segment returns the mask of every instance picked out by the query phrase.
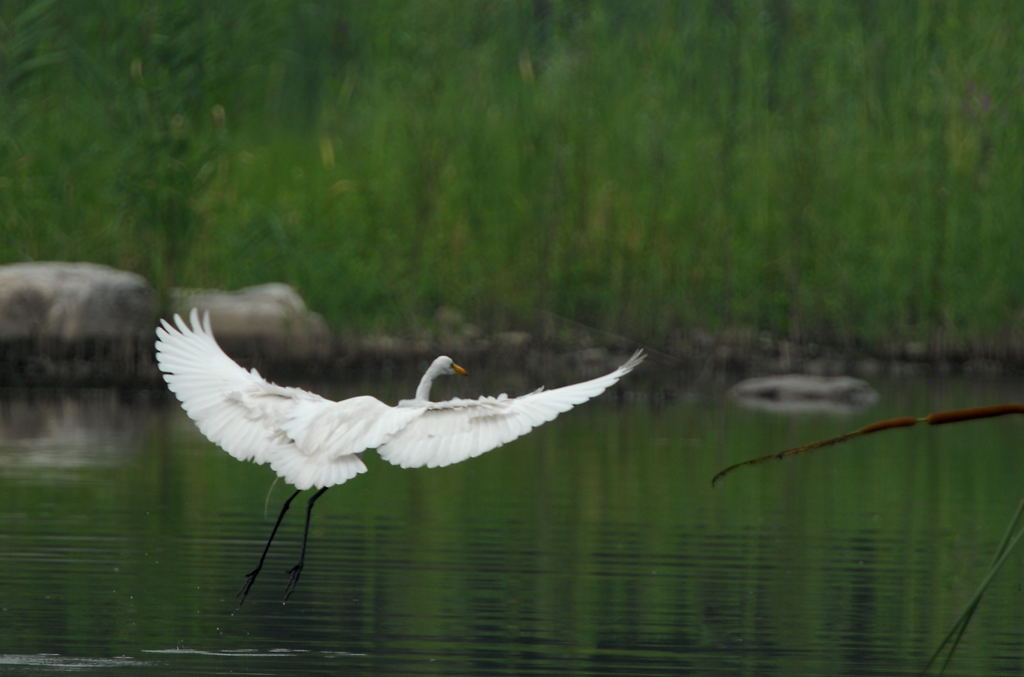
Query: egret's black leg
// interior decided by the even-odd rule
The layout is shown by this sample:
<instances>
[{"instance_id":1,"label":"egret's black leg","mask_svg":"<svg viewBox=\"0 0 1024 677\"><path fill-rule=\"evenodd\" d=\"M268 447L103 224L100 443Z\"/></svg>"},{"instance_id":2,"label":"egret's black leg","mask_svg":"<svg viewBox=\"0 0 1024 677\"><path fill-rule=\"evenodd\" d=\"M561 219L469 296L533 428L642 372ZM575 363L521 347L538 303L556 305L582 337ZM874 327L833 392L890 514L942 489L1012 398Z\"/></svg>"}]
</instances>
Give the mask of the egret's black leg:
<instances>
[{"instance_id":1,"label":"egret's black leg","mask_svg":"<svg viewBox=\"0 0 1024 677\"><path fill-rule=\"evenodd\" d=\"M297 585L304 565L310 520L311 512L314 504L317 500L329 487L322 487L308 500L303 539L298 563L289 570L290 579L285 592L283 602L287 601Z\"/></svg>"},{"instance_id":2,"label":"egret's black leg","mask_svg":"<svg viewBox=\"0 0 1024 677\"><path fill-rule=\"evenodd\" d=\"M284 502L282 507L264 548L256 567L246 574L246 580L238 594L236 596L240 598L239 607L241 606L245 599L257 576L261 570L272 542L281 523L293 500L301 491L297 490Z\"/></svg>"}]
</instances>

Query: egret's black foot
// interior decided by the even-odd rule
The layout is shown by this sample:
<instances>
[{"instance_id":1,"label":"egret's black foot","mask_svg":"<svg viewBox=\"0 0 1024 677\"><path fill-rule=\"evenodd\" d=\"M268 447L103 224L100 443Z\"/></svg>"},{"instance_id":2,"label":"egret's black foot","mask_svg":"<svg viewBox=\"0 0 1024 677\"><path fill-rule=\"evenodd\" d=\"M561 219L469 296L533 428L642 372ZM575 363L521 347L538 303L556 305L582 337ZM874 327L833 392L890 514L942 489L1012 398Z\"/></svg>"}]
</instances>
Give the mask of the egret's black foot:
<instances>
[{"instance_id":1,"label":"egret's black foot","mask_svg":"<svg viewBox=\"0 0 1024 677\"><path fill-rule=\"evenodd\" d=\"M290 578L286 588L282 603L286 603L294 591L298 583L304 566L303 562L300 562L287 571L289 572Z\"/></svg>"},{"instance_id":2,"label":"egret's black foot","mask_svg":"<svg viewBox=\"0 0 1024 677\"><path fill-rule=\"evenodd\" d=\"M273 528L266 542L258 563L256 567L246 574L246 580L236 596L239 600L238 608L241 607L255 580L263 566L268 552L279 527L293 500L301 492L296 489L283 504Z\"/></svg>"},{"instance_id":3,"label":"egret's black foot","mask_svg":"<svg viewBox=\"0 0 1024 677\"><path fill-rule=\"evenodd\" d=\"M261 571L261 567L257 567L245 575L246 579L242 587L236 595L239 601L237 606L240 608L244 602L256 578Z\"/></svg>"},{"instance_id":4,"label":"egret's black foot","mask_svg":"<svg viewBox=\"0 0 1024 677\"><path fill-rule=\"evenodd\" d=\"M303 533L303 537L299 559L296 565L289 569L290 579L285 591L285 593L282 603L286 603L298 584L304 564L307 550L309 528L311 512L316 501L330 487L322 487L310 498L307 504L306 516Z\"/></svg>"}]
</instances>

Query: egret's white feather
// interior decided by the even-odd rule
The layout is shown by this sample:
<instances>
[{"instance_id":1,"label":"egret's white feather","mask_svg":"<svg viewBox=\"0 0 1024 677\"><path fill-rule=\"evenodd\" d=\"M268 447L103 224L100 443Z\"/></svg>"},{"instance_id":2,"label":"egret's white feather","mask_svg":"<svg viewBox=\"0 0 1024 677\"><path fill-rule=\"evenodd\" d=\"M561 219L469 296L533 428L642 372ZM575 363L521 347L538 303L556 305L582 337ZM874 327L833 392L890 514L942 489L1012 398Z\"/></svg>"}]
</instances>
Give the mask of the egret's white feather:
<instances>
[{"instance_id":1,"label":"egret's white feather","mask_svg":"<svg viewBox=\"0 0 1024 677\"><path fill-rule=\"evenodd\" d=\"M358 453L375 447L385 460L403 467L441 467L476 456L515 439L577 405L600 394L632 370L645 358L639 350L627 362L609 374L584 382L550 390L541 389L517 398L502 396L432 402L425 399L405 400L391 407L368 395L335 402L298 388L283 387L268 382L254 370L244 370L221 350L213 337L208 315L201 320L193 309L188 325L176 314L173 325L163 320L157 331L157 362L171 390L203 433L237 459L270 464L274 472L299 489L338 485L367 470ZM451 359L443 356L434 361L416 392L427 393L434 377L453 368Z\"/></svg>"},{"instance_id":2,"label":"egret's white feather","mask_svg":"<svg viewBox=\"0 0 1024 677\"><path fill-rule=\"evenodd\" d=\"M518 398L484 396L475 400L461 399L425 403L422 415L412 419L377 450L383 459L402 467L437 467L449 465L484 453L520 437L539 425L551 421L560 414L600 394L635 368L644 358L643 351L637 351L628 361L609 374L587 381L549 390L538 390Z\"/></svg>"},{"instance_id":3,"label":"egret's white feather","mask_svg":"<svg viewBox=\"0 0 1024 677\"><path fill-rule=\"evenodd\" d=\"M267 463L273 453L288 447L292 444L280 431L280 427L297 402L324 401L321 397L297 388L281 387L266 381L254 370L246 371L224 353L214 339L207 316L201 324L197 312L192 310L190 327L177 315L174 326L164 320L157 329L156 359L170 390L178 397L184 409L206 436L239 460L251 460L260 464Z\"/></svg>"},{"instance_id":4,"label":"egret's white feather","mask_svg":"<svg viewBox=\"0 0 1024 677\"><path fill-rule=\"evenodd\" d=\"M278 386L263 379L256 370L245 370L224 353L214 339L207 316L200 322L197 311L192 310L189 326L176 314L173 326L165 320L157 330L156 358L168 386L204 435L239 460L251 460L259 464L269 463L282 478L301 489L339 484L366 470L365 465L355 453L368 447L324 459L316 456L316 449L301 449L289 432L289 422L293 417L306 415L338 404L302 389Z\"/></svg>"}]
</instances>

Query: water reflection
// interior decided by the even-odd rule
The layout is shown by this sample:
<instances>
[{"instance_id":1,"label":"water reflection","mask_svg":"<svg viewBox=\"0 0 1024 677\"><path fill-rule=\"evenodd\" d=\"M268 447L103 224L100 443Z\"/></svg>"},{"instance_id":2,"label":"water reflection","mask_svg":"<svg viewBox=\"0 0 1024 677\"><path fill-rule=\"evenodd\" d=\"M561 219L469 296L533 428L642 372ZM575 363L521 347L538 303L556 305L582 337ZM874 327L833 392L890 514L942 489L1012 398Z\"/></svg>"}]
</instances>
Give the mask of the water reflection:
<instances>
[{"instance_id":1,"label":"water reflection","mask_svg":"<svg viewBox=\"0 0 1024 677\"><path fill-rule=\"evenodd\" d=\"M301 538L301 514L290 515L244 608L236 612L234 594L253 565L288 487L277 484L263 513L272 474L265 468L239 463L203 440L173 402L105 393L55 397L6 397L0 409L0 671L31 674L68 670L124 674L293 674L346 672L451 675L506 674L632 674L871 675L916 674L976 586L1021 491L1017 473L1021 422L1008 419L941 430L899 431L837 451L736 473L714 491L709 478L728 462L824 436L880 418L1009 399L1001 388L920 382L887 388L875 408L840 419L820 415L785 417L739 408L719 393L705 393L657 407L598 401L503 449L448 469L404 471L369 457L369 473L328 493L318 505L303 583L287 606L279 602ZM1019 555L980 610L952 666L962 674L1020 674L1024 666L1019 630L1024 624Z\"/></svg>"},{"instance_id":2,"label":"water reflection","mask_svg":"<svg viewBox=\"0 0 1024 677\"><path fill-rule=\"evenodd\" d=\"M869 407L871 403L835 401L825 399L797 401L785 401L766 399L737 399L738 404L745 408L767 412L778 415L802 415L825 414L831 415L837 418L854 414L864 410Z\"/></svg>"},{"instance_id":3,"label":"water reflection","mask_svg":"<svg viewBox=\"0 0 1024 677\"><path fill-rule=\"evenodd\" d=\"M0 473L9 476L31 476L37 469L56 473L84 466L111 465L123 462L123 455L139 452L140 444L162 397L142 392L130 393L101 389L65 392L57 391L12 390L0 393Z\"/></svg>"}]
</instances>

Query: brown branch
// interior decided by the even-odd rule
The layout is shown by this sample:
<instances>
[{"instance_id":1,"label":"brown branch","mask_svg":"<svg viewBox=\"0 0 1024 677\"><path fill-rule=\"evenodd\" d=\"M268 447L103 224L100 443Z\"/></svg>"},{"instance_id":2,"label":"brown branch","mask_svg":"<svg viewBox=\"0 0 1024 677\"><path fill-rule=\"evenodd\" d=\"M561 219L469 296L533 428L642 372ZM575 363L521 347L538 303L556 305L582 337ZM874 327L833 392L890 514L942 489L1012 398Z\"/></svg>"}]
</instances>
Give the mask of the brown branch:
<instances>
[{"instance_id":1,"label":"brown branch","mask_svg":"<svg viewBox=\"0 0 1024 677\"><path fill-rule=\"evenodd\" d=\"M852 432L748 460L732 465L718 472L712 479L713 487L728 474L741 467L760 464L772 460L780 460L787 457L812 451L873 433L895 428L910 427L922 422L932 425L938 425L1024 412L1024 404L1002 404L989 406L959 409L933 413L921 418L907 417L888 419L872 423Z\"/></svg>"}]
</instances>

